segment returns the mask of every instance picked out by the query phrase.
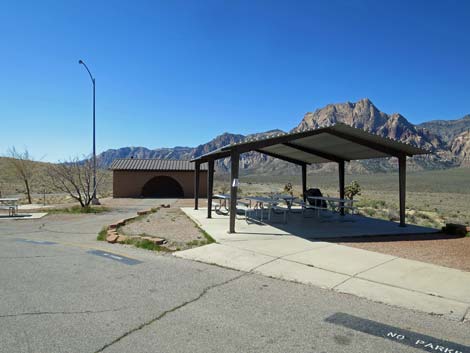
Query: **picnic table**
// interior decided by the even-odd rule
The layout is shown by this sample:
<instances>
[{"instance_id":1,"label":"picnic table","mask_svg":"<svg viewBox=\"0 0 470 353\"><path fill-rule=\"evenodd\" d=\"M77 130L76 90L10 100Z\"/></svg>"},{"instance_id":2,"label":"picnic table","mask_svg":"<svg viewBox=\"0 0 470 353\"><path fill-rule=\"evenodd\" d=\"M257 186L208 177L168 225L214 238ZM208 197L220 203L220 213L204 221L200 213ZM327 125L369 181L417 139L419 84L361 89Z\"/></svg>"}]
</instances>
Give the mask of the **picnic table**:
<instances>
[{"instance_id":1,"label":"picnic table","mask_svg":"<svg viewBox=\"0 0 470 353\"><path fill-rule=\"evenodd\" d=\"M286 210L276 207L283 198L281 197L274 197L252 196L244 198L255 203L253 209L259 212L260 216L260 220L263 221L263 214L265 209L269 210L268 211L268 221L270 218L271 210L275 211L277 210L283 212L286 221ZM288 204L288 211L290 210L289 203ZM267 208L264 206L267 205ZM291 197L289 194L289 198Z\"/></svg>"},{"instance_id":2,"label":"picnic table","mask_svg":"<svg viewBox=\"0 0 470 353\"><path fill-rule=\"evenodd\" d=\"M215 205L215 211L218 213L228 214L229 213L229 209L227 206L227 200L230 200L231 198L229 194L214 194L213 197L213 199L218 199L219 201L219 205ZM225 212L223 211L222 210L223 207L225 210Z\"/></svg>"},{"instance_id":3,"label":"picnic table","mask_svg":"<svg viewBox=\"0 0 470 353\"><path fill-rule=\"evenodd\" d=\"M0 198L0 209L7 209L9 212L9 216L16 216L18 213L18 206L19 198Z\"/></svg>"},{"instance_id":4,"label":"picnic table","mask_svg":"<svg viewBox=\"0 0 470 353\"><path fill-rule=\"evenodd\" d=\"M334 197L314 196L310 196L306 199L313 201L326 201L333 211L337 211L347 209L351 209L349 210L353 211L356 209L353 204L357 200L338 198ZM321 207L316 206L319 210Z\"/></svg>"},{"instance_id":5,"label":"picnic table","mask_svg":"<svg viewBox=\"0 0 470 353\"><path fill-rule=\"evenodd\" d=\"M280 195L275 195L274 198L276 198L285 202L289 210L289 212L292 212L292 206L295 202L297 198L295 196L288 194L278 194Z\"/></svg>"}]
</instances>

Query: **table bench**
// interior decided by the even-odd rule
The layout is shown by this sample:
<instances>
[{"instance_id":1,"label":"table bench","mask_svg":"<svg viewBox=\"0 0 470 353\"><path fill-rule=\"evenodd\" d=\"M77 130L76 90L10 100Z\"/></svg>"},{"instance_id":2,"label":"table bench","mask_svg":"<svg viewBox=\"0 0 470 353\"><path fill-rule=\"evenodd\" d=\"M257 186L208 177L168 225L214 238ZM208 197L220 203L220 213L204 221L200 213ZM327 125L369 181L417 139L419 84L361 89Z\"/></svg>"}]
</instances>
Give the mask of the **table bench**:
<instances>
[{"instance_id":1,"label":"table bench","mask_svg":"<svg viewBox=\"0 0 470 353\"><path fill-rule=\"evenodd\" d=\"M18 204L19 198L0 198L0 209L8 210L8 213L9 217L15 216L18 215Z\"/></svg>"},{"instance_id":2,"label":"table bench","mask_svg":"<svg viewBox=\"0 0 470 353\"><path fill-rule=\"evenodd\" d=\"M314 203L318 203L316 201L326 201L330 207L334 211L349 210L354 215L357 211L357 207L354 206L354 202L356 202L356 200L338 198L332 197L314 196L310 196L306 198L309 200L315 201ZM318 211L326 208L313 205L307 205L305 202L305 207L309 209L314 209Z\"/></svg>"}]
</instances>

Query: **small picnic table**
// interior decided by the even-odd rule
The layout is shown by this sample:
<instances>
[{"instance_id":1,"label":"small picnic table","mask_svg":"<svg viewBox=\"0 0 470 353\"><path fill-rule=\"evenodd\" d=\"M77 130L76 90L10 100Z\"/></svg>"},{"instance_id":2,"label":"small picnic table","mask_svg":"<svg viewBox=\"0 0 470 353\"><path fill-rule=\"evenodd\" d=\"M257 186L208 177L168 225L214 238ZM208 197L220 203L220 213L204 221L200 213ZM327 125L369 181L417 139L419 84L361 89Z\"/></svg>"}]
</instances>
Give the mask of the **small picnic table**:
<instances>
[{"instance_id":1,"label":"small picnic table","mask_svg":"<svg viewBox=\"0 0 470 353\"><path fill-rule=\"evenodd\" d=\"M269 213L270 212L272 207L277 205L280 201L281 198L277 198L258 196L250 196L245 198L246 199L255 203L254 207L254 210L258 210L260 214L260 220L263 221L263 211L265 210L264 206L267 205L267 209ZM268 213L268 217L269 219L269 215Z\"/></svg>"},{"instance_id":2,"label":"small picnic table","mask_svg":"<svg viewBox=\"0 0 470 353\"><path fill-rule=\"evenodd\" d=\"M349 209L354 210L355 208L353 205L356 200L339 198L334 197L314 196L310 196L306 198L309 200L316 201L326 201L334 211L337 211L343 209Z\"/></svg>"},{"instance_id":3,"label":"small picnic table","mask_svg":"<svg viewBox=\"0 0 470 353\"><path fill-rule=\"evenodd\" d=\"M213 199L218 199L219 201L219 205L215 205L215 211L218 213L227 214L229 213L229 209L227 206L227 200L230 200L231 198L229 194L214 194L213 197ZM223 207L225 210L225 212L223 211L222 210Z\"/></svg>"},{"instance_id":4,"label":"small picnic table","mask_svg":"<svg viewBox=\"0 0 470 353\"><path fill-rule=\"evenodd\" d=\"M8 209L9 213L9 216L16 216L18 213L18 206L19 198L0 198L0 209Z\"/></svg>"}]
</instances>

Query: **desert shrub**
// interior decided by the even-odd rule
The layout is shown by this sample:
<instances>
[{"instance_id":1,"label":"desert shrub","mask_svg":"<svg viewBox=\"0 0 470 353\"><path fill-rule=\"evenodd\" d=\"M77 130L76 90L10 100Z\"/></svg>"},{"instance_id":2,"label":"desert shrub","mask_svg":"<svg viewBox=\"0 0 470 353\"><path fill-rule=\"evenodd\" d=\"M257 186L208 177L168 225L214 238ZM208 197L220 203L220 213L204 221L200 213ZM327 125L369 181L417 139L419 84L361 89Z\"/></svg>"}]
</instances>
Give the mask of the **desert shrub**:
<instances>
[{"instance_id":1,"label":"desert shrub","mask_svg":"<svg viewBox=\"0 0 470 353\"><path fill-rule=\"evenodd\" d=\"M356 181L352 181L350 184L345 187L345 197L352 200L356 195L361 195L361 188L358 182Z\"/></svg>"},{"instance_id":2,"label":"desert shrub","mask_svg":"<svg viewBox=\"0 0 470 353\"><path fill-rule=\"evenodd\" d=\"M358 207L368 207L376 209L382 209L386 207L386 202L382 200L378 200L362 199L364 200L360 200L357 204Z\"/></svg>"},{"instance_id":3,"label":"desert shrub","mask_svg":"<svg viewBox=\"0 0 470 353\"><path fill-rule=\"evenodd\" d=\"M284 185L283 192L287 193L288 194L293 195L293 187L291 183L289 182Z\"/></svg>"},{"instance_id":4,"label":"desert shrub","mask_svg":"<svg viewBox=\"0 0 470 353\"><path fill-rule=\"evenodd\" d=\"M387 218L391 221L398 221L400 219L399 215L397 211L393 209L389 209L387 213Z\"/></svg>"},{"instance_id":5,"label":"desert shrub","mask_svg":"<svg viewBox=\"0 0 470 353\"><path fill-rule=\"evenodd\" d=\"M126 242L126 244L128 244L136 246L136 247L148 250L155 251L167 252L171 252L172 251L163 246L158 245L149 240L145 239L137 239L129 238Z\"/></svg>"},{"instance_id":6,"label":"desert shrub","mask_svg":"<svg viewBox=\"0 0 470 353\"><path fill-rule=\"evenodd\" d=\"M109 208L102 206L87 206L83 207L77 205L73 206L64 208L52 208L46 209L49 214L91 214L89 213L95 214L99 213L108 212Z\"/></svg>"},{"instance_id":7,"label":"desert shrub","mask_svg":"<svg viewBox=\"0 0 470 353\"><path fill-rule=\"evenodd\" d=\"M415 215L416 214L410 214L409 216L408 214L406 218L408 223L416 224L417 223L417 219Z\"/></svg>"},{"instance_id":8,"label":"desert shrub","mask_svg":"<svg viewBox=\"0 0 470 353\"><path fill-rule=\"evenodd\" d=\"M102 241L106 240L107 231L107 227L103 227L101 231L98 234L97 239L98 241Z\"/></svg>"},{"instance_id":9,"label":"desert shrub","mask_svg":"<svg viewBox=\"0 0 470 353\"><path fill-rule=\"evenodd\" d=\"M228 193L230 189L228 185L224 184L222 185L221 185L219 189L221 194L226 194Z\"/></svg>"},{"instance_id":10,"label":"desert shrub","mask_svg":"<svg viewBox=\"0 0 470 353\"><path fill-rule=\"evenodd\" d=\"M428 214L421 212L416 212L416 217L424 220L428 220L432 221L432 216L431 218Z\"/></svg>"},{"instance_id":11,"label":"desert shrub","mask_svg":"<svg viewBox=\"0 0 470 353\"><path fill-rule=\"evenodd\" d=\"M371 208L363 208L365 209L361 209L360 212L367 216L373 217L374 216L377 214L376 210L375 210Z\"/></svg>"}]
</instances>

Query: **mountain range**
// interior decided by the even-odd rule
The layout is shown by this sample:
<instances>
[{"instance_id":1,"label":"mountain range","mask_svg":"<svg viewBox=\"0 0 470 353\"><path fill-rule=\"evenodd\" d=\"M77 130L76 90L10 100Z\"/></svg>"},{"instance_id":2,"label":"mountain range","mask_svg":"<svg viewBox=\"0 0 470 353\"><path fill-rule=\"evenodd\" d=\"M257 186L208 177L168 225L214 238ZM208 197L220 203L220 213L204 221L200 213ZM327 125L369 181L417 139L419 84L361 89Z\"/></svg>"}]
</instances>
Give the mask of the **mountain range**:
<instances>
[{"instance_id":1,"label":"mountain range","mask_svg":"<svg viewBox=\"0 0 470 353\"><path fill-rule=\"evenodd\" d=\"M381 136L391 138L423 148L433 152L428 155L412 157L409 164L412 169L429 169L459 167L470 167L470 114L456 120L437 120L425 122L417 125L411 123L399 113L387 114L379 110L369 99L365 98L354 103L348 102L344 103L330 104L313 112L306 113L300 123L289 132L297 132L338 123L344 123L354 127L364 129ZM246 139L257 138L282 133L281 129L246 135L225 133L216 137L210 141L195 147L183 147L148 149L144 147L126 147L104 151L98 157L104 166L109 166L115 158L157 158L190 159L201 155L228 144L242 141ZM270 173L283 174L291 172L298 173L294 168L284 168L287 163L255 152L251 152L241 156L240 168L248 173L255 170L259 173ZM358 172L368 172L387 171L396 168L396 161L390 158L364 161L356 161L349 163L348 169ZM330 163L312 166L312 171L328 171L336 167ZM217 161L216 169L222 172L228 170L228 159Z\"/></svg>"}]
</instances>

